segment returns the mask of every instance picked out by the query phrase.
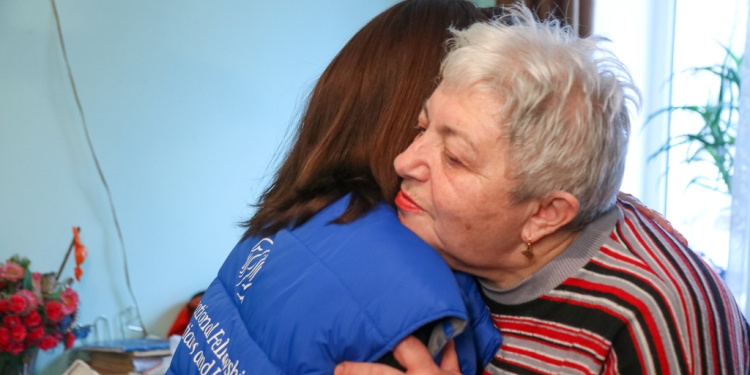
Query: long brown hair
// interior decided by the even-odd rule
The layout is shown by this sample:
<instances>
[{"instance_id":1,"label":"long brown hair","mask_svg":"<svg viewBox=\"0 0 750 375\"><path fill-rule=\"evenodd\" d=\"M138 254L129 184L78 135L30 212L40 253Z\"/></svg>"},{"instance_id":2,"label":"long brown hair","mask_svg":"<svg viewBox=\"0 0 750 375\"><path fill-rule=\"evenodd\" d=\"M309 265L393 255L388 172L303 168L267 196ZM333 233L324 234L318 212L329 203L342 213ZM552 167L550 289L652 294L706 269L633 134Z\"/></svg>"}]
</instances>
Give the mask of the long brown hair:
<instances>
[{"instance_id":1,"label":"long brown hair","mask_svg":"<svg viewBox=\"0 0 750 375\"><path fill-rule=\"evenodd\" d=\"M399 188L399 180L393 168L393 159L410 144L416 133L415 126L422 103L436 87L440 63L446 52L445 42L449 36L448 27L464 28L486 17L472 3L462 0L407 0L393 6L370 21L345 45L320 77L309 98L308 105L301 119L293 145L271 184L261 197L256 214L243 224L247 227L244 237L268 235L290 225L301 225L321 209L348 194L352 194L348 208L335 222L343 223L353 221L371 209L380 201L392 202Z\"/></svg>"}]
</instances>

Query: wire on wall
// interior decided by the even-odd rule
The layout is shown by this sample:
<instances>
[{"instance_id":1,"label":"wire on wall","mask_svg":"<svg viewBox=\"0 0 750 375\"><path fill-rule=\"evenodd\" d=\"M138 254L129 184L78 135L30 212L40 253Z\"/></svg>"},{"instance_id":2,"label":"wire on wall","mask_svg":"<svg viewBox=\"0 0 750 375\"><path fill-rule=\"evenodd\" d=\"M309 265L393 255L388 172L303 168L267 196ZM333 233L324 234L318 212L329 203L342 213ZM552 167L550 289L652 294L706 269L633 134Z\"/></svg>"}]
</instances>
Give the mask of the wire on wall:
<instances>
[{"instance_id":1,"label":"wire on wall","mask_svg":"<svg viewBox=\"0 0 750 375\"><path fill-rule=\"evenodd\" d=\"M138 321L144 337L147 337L147 331L142 319L138 303L131 285L125 244L109 186L103 173L91 140L86 120L72 73L67 54L63 36L58 12L55 0L51 0L52 7L56 23L57 32L65 64L77 107L82 123L88 146L97 170L98 174L107 194L109 204L121 247L126 281L126 285L134 304Z\"/></svg>"}]
</instances>

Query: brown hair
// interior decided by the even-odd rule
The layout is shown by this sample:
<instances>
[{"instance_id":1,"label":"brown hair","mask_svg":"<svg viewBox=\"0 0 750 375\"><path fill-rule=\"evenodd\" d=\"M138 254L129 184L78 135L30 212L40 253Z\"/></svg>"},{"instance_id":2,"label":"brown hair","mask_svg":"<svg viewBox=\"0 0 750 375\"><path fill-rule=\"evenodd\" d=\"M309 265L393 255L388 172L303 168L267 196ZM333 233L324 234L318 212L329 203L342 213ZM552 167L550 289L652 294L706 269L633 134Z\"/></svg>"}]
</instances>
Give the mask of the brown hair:
<instances>
[{"instance_id":1,"label":"brown hair","mask_svg":"<svg viewBox=\"0 0 750 375\"><path fill-rule=\"evenodd\" d=\"M393 168L393 161L410 143L416 134L415 126L422 103L436 87L440 63L446 52L444 43L450 36L448 27L464 28L486 17L471 3L463 0L407 0L393 6L370 21L345 45L320 77L309 98L308 105L301 119L293 145L275 176L274 180L261 197L256 214L243 224L247 227L244 237L268 235L290 225L301 225L320 210L347 194L352 194L348 208L335 222L351 222L370 210L380 201L392 202L399 189L399 179Z\"/></svg>"}]
</instances>

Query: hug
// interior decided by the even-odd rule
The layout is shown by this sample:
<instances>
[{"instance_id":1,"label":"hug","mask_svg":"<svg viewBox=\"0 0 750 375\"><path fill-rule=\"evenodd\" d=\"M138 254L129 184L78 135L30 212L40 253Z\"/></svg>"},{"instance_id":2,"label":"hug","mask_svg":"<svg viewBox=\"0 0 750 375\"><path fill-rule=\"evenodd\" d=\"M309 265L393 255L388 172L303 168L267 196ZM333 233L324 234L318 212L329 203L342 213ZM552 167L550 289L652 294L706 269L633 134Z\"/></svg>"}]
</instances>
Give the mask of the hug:
<instances>
[{"instance_id":1,"label":"hug","mask_svg":"<svg viewBox=\"0 0 750 375\"><path fill-rule=\"evenodd\" d=\"M746 374L750 369L749 327L728 288L703 260L651 217L650 210L619 196L631 127L630 114L639 108L640 96L625 66L595 36L582 38L558 20L539 20L521 3L502 9L482 9L462 0L407 0L394 5L362 28L328 66L313 89L292 146L246 227L246 233L231 253L201 300L201 319L211 319L214 335L202 333L194 316L194 347L180 343L168 374L222 373L257 374L477 374Z\"/></svg>"}]
</instances>

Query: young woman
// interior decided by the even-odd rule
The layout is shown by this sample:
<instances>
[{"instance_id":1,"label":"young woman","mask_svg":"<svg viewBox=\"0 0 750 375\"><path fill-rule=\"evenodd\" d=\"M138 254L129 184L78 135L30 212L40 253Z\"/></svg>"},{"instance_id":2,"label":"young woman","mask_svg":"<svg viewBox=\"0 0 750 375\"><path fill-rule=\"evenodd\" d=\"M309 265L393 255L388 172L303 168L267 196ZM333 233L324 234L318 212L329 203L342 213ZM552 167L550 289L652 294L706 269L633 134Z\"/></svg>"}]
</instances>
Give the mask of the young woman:
<instances>
[{"instance_id":1,"label":"young woman","mask_svg":"<svg viewBox=\"0 0 750 375\"><path fill-rule=\"evenodd\" d=\"M452 272L436 252L399 223L392 205L400 182L391 164L417 134L414 127L421 104L434 89L450 26L464 28L485 17L472 3L460 0L408 0L391 7L363 27L345 46L326 69L313 90L298 129L296 140L258 205L258 211L247 223L247 233L227 258L214 282L210 285L187 328L171 364L170 374L212 374L221 369L226 374L331 374L336 364L345 361L377 361L396 365L389 353L399 341L412 334L420 337L436 359L445 345L454 340L464 374L483 369L501 343L472 278Z\"/></svg>"}]
</instances>

